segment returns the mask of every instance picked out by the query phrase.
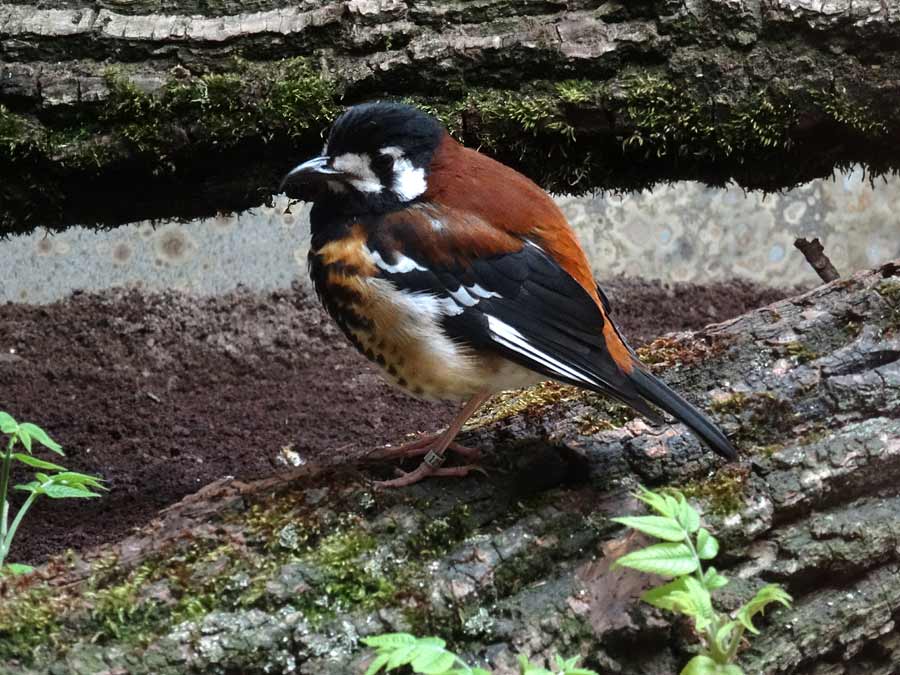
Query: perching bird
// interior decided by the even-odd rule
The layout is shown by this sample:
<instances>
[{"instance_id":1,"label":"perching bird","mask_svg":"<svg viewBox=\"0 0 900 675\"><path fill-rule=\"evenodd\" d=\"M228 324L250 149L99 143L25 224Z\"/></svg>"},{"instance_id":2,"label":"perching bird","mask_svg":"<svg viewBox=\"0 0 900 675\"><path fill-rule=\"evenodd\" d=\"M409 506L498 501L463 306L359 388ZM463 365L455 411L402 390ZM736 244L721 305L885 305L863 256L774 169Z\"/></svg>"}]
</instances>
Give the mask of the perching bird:
<instances>
[{"instance_id":1,"label":"perching bird","mask_svg":"<svg viewBox=\"0 0 900 675\"><path fill-rule=\"evenodd\" d=\"M625 403L655 423L662 422L649 401L686 424L719 455L733 459L737 453L725 435L700 412L645 369L610 319L609 305L569 224L556 204L540 187L518 172L454 140L436 119L408 105L372 102L348 109L333 125L322 154L292 169L281 184L290 195L313 203L310 218L312 236L309 263L311 277L321 301L346 336L397 385L420 397L468 401L445 431L395 449L381 456L425 455L420 467L381 486L407 485L430 475L465 475L473 466L441 468L448 447L470 458L477 452L452 443L465 422L487 398L499 391L527 386L548 378L605 394Z\"/></svg>"}]
</instances>

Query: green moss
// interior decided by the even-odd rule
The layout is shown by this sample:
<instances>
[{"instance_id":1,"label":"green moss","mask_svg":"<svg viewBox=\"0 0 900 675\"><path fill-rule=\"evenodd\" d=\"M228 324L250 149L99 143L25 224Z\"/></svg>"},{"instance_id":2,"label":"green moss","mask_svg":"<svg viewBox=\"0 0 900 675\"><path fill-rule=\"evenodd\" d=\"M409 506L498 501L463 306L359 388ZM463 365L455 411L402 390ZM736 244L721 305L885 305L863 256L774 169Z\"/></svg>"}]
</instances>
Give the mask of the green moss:
<instances>
[{"instance_id":1,"label":"green moss","mask_svg":"<svg viewBox=\"0 0 900 675\"><path fill-rule=\"evenodd\" d=\"M738 431L732 436L738 444L752 443L758 445L765 445L779 440L794 427L794 415L789 402L782 400L768 392L749 394L738 393L725 399L713 402L710 407L713 412L733 417L739 425Z\"/></svg>"},{"instance_id":2,"label":"green moss","mask_svg":"<svg viewBox=\"0 0 900 675\"><path fill-rule=\"evenodd\" d=\"M891 335L900 331L900 284L895 280L884 280L875 289L878 293L885 301L887 306L887 310L883 316L883 322L884 330L887 335Z\"/></svg>"},{"instance_id":3,"label":"green moss","mask_svg":"<svg viewBox=\"0 0 900 675\"><path fill-rule=\"evenodd\" d=\"M417 557L434 558L444 553L471 533L474 527L470 511L467 505L463 504L453 508L450 513L443 517L430 520L422 530L411 535L406 544L408 550Z\"/></svg>"},{"instance_id":4,"label":"green moss","mask_svg":"<svg viewBox=\"0 0 900 675\"><path fill-rule=\"evenodd\" d=\"M741 510L746 503L747 471L741 467L725 467L708 479L689 483L678 488L687 498L701 500L706 504L708 513L724 516L732 514Z\"/></svg>"},{"instance_id":5,"label":"green moss","mask_svg":"<svg viewBox=\"0 0 900 675\"><path fill-rule=\"evenodd\" d=\"M831 91L821 90L812 94L813 100L824 113L835 122L858 134L868 137L876 137L886 135L888 128L884 121L878 119L875 115L867 106L854 103L848 95L846 89L841 88Z\"/></svg>"},{"instance_id":6,"label":"green moss","mask_svg":"<svg viewBox=\"0 0 900 675\"><path fill-rule=\"evenodd\" d=\"M787 148L789 133L796 116L790 106L777 103L769 93L760 92L734 107L730 117L721 118L712 102L700 98L671 81L657 75L642 73L625 81L622 110L633 127L631 134L623 142L624 151L662 158L704 158L719 160L768 152Z\"/></svg>"},{"instance_id":7,"label":"green moss","mask_svg":"<svg viewBox=\"0 0 900 675\"><path fill-rule=\"evenodd\" d=\"M821 355L800 342L790 342L783 346L785 352L798 363L804 363L815 360Z\"/></svg>"},{"instance_id":8,"label":"green moss","mask_svg":"<svg viewBox=\"0 0 900 675\"><path fill-rule=\"evenodd\" d=\"M17 658L32 653L42 645L53 646L57 644L60 629L59 618L66 606L64 596L46 587L37 587L19 594L11 600L5 599L0 605L0 662Z\"/></svg>"}]
</instances>

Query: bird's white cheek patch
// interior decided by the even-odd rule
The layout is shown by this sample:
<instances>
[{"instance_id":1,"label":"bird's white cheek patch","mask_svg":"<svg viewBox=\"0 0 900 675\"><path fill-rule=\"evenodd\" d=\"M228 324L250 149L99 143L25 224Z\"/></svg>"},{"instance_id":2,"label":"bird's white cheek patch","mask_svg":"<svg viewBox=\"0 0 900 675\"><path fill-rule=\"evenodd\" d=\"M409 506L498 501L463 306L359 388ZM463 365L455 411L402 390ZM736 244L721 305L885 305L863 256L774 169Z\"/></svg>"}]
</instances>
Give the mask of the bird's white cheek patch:
<instances>
[{"instance_id":1,"label":"bird's white cheek patch","mask_svg":"<svg viewBox=\"0 0 900 675\"><path fill-rule=\"evenodd\" d=\"M422 168L415 168L409 160L403 159L404 160L395 161L394 168L393 190L402 201L412 201L424 193L427 189L427 183L425 177L425 170Z\"/></svg>"},{"instance_id":2,"label":"bird's white cheek patch","mask_svg":"<svg viewBox=\"0 0 900 675\"><path fill-rule=\"evenodd\" d=\"M383 186L378 177L372 169L368 156L352 153L345 153L334 158L331 166L351 177L346 181L360 192L371 193L382 192Z\"/></svg>"},{"instance_id":3,"label":"bird's white cheek patch","mask_svg":"<svg viewBox=\"0 0 900 675\"><path fill-rule=\"evenodd\" d=\"M427 189L427 185L424 168L415 168L410 160L406 158L402 150L394 145L381 149L381 154L390 156L394 158L392 190L401 201L412 201L424 193Z\"/></svg>"}]
</instances>

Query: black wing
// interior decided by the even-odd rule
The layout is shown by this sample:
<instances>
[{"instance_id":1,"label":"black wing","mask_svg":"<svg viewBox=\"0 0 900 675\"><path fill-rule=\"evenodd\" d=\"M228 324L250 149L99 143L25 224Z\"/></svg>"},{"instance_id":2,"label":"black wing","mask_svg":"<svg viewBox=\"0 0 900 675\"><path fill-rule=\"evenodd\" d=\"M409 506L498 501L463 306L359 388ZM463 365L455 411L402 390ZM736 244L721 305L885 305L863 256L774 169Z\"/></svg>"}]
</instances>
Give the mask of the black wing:
<instances>
[{"instance_id":1,"label":"black wing","mask_svg":"<svg viewBox=\"0 0 900 675\"><path fill-rule=\"evenodd\" d=\"M449 337L475 348L496 351L512 361L556 380L608 394L628 404L653 421L661 421L659 415L644 401L626 373L614 361L605 346L603 328L606 320L593 299L573 278L536 244L526 241L518 251L464 261L455 265L438 265L421 251L410 251L415 257L404 255L405 265L393 251L376 249L381 276L393 282L398 289L412 293L427 293L441 298L445 313L442 323Z\"/></svg>"},{"instance_id":2,"label":"black wing","mask_svg":"<svg viewBox=\"0 0 900 675\"><path fill-rule=\"evenodd\" d=\"M663 409L686 424L716 452L729 459L738 454L723 433L698 410L634 360L631 369L623 370L611 355L605 343L604 326L608 319L585 289L537 244L529 241L520 242L518 249L486 255L473 255L472 251L453 251L451 256L409 236L403 237L405 252L398 252L395 239L385 239L395 245L380 245L377 235L368 240L381 276L392 281L400 291L433 295L441 300L443 326L449 337L475 348L492 350L521 365L559 381L607 394L630 406L656 424L663 421L648 401Z\"/></svg>"}]
</instances>

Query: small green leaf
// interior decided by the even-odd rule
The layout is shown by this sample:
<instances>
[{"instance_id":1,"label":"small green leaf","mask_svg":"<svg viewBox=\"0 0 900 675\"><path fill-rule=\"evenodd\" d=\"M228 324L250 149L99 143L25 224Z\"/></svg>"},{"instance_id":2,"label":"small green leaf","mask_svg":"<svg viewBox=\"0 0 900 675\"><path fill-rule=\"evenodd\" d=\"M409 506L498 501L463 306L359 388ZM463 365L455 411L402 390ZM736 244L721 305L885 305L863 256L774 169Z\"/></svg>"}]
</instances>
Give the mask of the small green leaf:
<instances>
[{"instance_id":1,"label":"small green leaf","mask_svg":"<svg viewBox=\"0 0 900 675\"><path fill-rule=\"evenodd\" d=\"M675 607L671 595L673 591L686 591L684 579L687 577L681 577L665 584L649 590L642 594L641 599L651 605L667 611L674 611Z\"/></svg>"},{"instance_id":2,"label":"small green leaf","mask_svg":"<svg viewBox=\"0 0 900 675\"><path fill-rule=\"evenodd\" d=\"M13 417L6 412L0 411L0 432L9 435L15 434L18 430L19 425Z\"/></svg>"},{"instance_id":3,"label":"small green leaf","mask_svg":"<svg viewBox=\"0 0 900 675\"><path fill-rule=\"evenodd\" d=\"M11 457L29 466L37 468L60 471L64 471L65 467L43 460L28 454L20 453L13 453Z\"/></svg>"},{"instance_id":4,"label":"small green leaf","mask_svg":"<svg viewBox=\"0 0 900 675\"><path fill-rule=\"evenodd\" d=\"M39 492L41 488L41 484L36 481L32 481L26 484L19 484L14 486L14 489L22 491L34 493L35 492Z\"/></svg>"},{"instance_id":5,"label":"small green leaf","mask_svg":"<svg viewBox=\"0 0 900 675\"><path fill-rule=\"evenodd\" d=\"M704 655L696 656L685 666L680 675L744 675L741 668L732 664L719 664L709 657Z\"/></svg>"},{"instance_id":6,"label":"small green leaf","mask_svg":"<svg viewBox=\"0 0 900 675\"><path fill-rule=\"evenodd\" d=\"M747 603L738 610L736 618L747 630L754 634L760 633L753 624L752 620L755 615L759 613L763 613L767 605L777 602L787 607L791 607L792 597L777 584L769 584L759 590L755 596Z\"/></svg>"},{"instance_id":7,"label":"small green leaf","mask_svg":"<svg viewBox=\"0 0 900 675\"><path fill-rule=\"evenodd\" d=\"M31 438L29 434L23 427L25 425L20 425L16 433L16 437L22 444L29 453L32 451L32 447Z\"/></svg>"},{"instance_id":8,"label":"small green leaf","mask_svg":"<svg viewBox=\"0 0 900 675\"><path fill-rule=\"evenodd\" d=\"M656 538L668 541L675 542L683 541L685 537L685 532L678 522L671 518L656 516L643 516L639 517L623 517L611 518L612 521L634 529Z\"/></svg>"},{"instance_id":9,"label":"small green leaf","mask_svg":"<svg viewBox=\"0 0 900 675\"><path fill-rule=\"evenodd\" d=\"M456 657L441 646L429 644L422 644L421 639L417 646L415 655L411 661L411 665L414 671L423 675L440 675L452 667L456 660Z\"/></svg>"},{"instance_id":10,"label":"small green leaf","mask_svg":"<svg viewBox=\"0 0 900 675\"><path fill-rule=\"evenodd\" d=\"M687 575L696 571L698 563L693 554L685 543L664 543L654 545L628 554L616 560L613 566L625 566L645 572L660 575L666 577L675 577Z\"/></svg>"},{"instance_id":11,"label":"small green leaf","mask_svg":"<svg viewBox=\"0 0 900 675\"><path fill-rule=\"evenodd\" d=\"M394 669L402 665L407 665L410 663L416 652L416 643L400 647L390 653L389 658L386 665L388 670Z\"/></svg>"},{"instance_id":12,"label":"small green leaf","mask_svg":"<svg viewBox=\"0 0 900 675\"><path fill-rule=\"evenodd\" d=\"M40 427L32 423L27 422L19 425L20 433L24 431L33 439L49 449L61 455L64 454L61 446L50 438L48 434Z\"/></svg>"},{"instance_id":13,"label":"small green leaf","mask_svg":"<svg viewBox=\"0 0 900 675\"><path fill-rule=\"evenodd\" d=\"M638 492L632 495L643 502L663 516L674 518L675 514L674 506L675 502L669 497L651 491L641 486Z\"/></svg>"},{"instance_id":14,"label":"small green leaf","mask_svg":"<svg viewBox=\"0 0 900 675\"><path fill-rule=\"evenodd\" d=\"M714 559L719 552L719 545L717 540L704 528L700 528L697 534L697 552L699 557L704 560Z\"/></svg>"},{"instance_id":15,"label":"small green leaf","mask_svg":"<svg viewBox=\"0 0 900 675\"><path fill-rule=\"evenodd\" d=\"M389 658L389 652L382 652L378 653L365 672L365 675L374 675L380 671L386 664Z\"/></svg>"},{"instance_id":16,"label":"small green leaf","mask_svg":"<svg viewBox=\"0 0 900 675\"><path fill-rule=\"evenodd\" d=\"M31 572L35 569L29 565L13 563L7 563L4 567L0 567L0 576L7 572L14 576L23 575Z\"/></svg>"},{"instance_id":17,"label":"small green leaf","mask_svg":"<svg viewBox=\"0 0 900 675\"><path fill-rule=\"evenodd\" d=\"M729 621L718 629L714 637L718 650L723 653L727 653L729 649L733 634L737 628L738 624L736 621Z\"/></svg>"},{"instance_id":18,"label":"small green leaf","mask_svg":"<svg viewBox=\"0 0 900 675\"><path fill-rule=\"evenodd\" d=\"M54 483L67 485L75 487L87 487L104 490L108 489L103 484L101 479L95 476L69 471L64 471L54 475L51 478Z\"/></svg>"},{"instance_id":19,"label":"small green leaf","mask_svg":"<svg viewBox=\"0 0 900 675\"><path fill-rule=\"evenodd\" d=\"M709 592L695 577L686 577L685 582L686 594L690 599L695 609L694 615L695 619L695 627L698 633L704 633L711 624L715 615L711 602L711 597Z\"/></svg>"},{"instance_id":20,"label":"small green leaf","mask_svg":"<svg viewBox=\"0 0 900 675\"><path fill-rule=\"evenodd\" d=\"M84 488L65 485L61 485L48 483L41 486L39 492L53 499L78 498L92 498L102 496Z\"/></svg>"},{"instance_id":21,"label":"small green leaf","mask_svg":"<svg viewBox=\"0 0 900 675\"><path fill-rule=\"evenodd\" d=\"M723 587L728 584L728 579L718 573L714 567L709 567L704 574L704 583L708 590L714 590Z\"/></svg>"},{"instance_id":22,"label":"small green leaf","mask_svg":"<svg viewBox=\"0 0 900 675\"><path fill-rule=\"evenodd\" d=\"M676 518L679 523L687 532L692 533L696 532L700 525L700 518L698 512L688 503L683 495L679 493L678 496Z\"/></svg>"}]
</instances>

